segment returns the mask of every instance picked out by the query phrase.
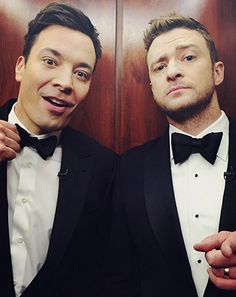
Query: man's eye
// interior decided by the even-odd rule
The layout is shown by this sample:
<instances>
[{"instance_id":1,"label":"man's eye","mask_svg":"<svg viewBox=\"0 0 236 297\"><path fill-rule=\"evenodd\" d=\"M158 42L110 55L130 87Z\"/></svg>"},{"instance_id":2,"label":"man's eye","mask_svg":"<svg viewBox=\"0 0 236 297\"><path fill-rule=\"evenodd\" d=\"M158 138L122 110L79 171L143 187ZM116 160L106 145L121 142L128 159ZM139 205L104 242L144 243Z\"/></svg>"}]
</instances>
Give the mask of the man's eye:
<instances>
[{"instance_id":1,"label":"man's eye","mask_svg":"<svg viewBox=\"0 0 236 297\"><path fill-rule=\"evenodd\" d=\"M74 73L76 74L76 76L80 79L85 80L83 81L88 81L90 79L90 75L87 73L83 71L78 71Z\"/></svg>"},{"instance_id":2,"label":"man's eye","mask_svg":"<svg viewBox=\"0 0 236 297\"><path fill-rule=\"evenodd\" d=\"M154 69L154 72L158 72L162 71L165 67L165 65L163 64L159 64L161 65L157 65Z\"/></svg>"},{"instance_id":3,"label":"man's eye","mask_svg":"<svg viewBox=\"0 0 236 297\"><path fill-rule=\"evenodd\" d=\"M52 66L56 64L54 60L51 58L46 58L42 60L45 62L43 63L47 63L45 64Z\"/></svg>"},{"instance_id":4,"label":"man's eye","mask_svg":"<svg viewBox=\"0 0 236 297\"><path fill-rule=\"evenodd\" d=\"M192 61L194 58L194 56L193 55L189 55L184 58L184 59L188 61Z\"/></svg>"}]
</instances>

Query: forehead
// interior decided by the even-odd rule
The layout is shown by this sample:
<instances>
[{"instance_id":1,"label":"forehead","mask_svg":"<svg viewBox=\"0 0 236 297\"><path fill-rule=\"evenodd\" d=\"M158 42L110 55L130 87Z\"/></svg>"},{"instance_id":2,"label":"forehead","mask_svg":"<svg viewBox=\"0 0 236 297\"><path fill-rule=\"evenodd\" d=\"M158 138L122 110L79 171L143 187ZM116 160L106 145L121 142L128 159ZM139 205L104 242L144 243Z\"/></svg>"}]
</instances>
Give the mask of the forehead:
<instances>
[{"instance_id":1,"label":"forehead","mask_svg":"<svg viewBox=\"0 0 236 297\"><path fill-rule=\"evenodd\" d=\"M154 55L164 55L168 53L170 51L176 50L179 48L184 48L190 46L188 45L195 46L198 48L203 51L209 51L207 45L206 41L202 35L198 32L196 30L192 30L183 28L176 28L162 34L154 39L148 51L148 58L152 57Z\"/></svg>"},{"instance_id":2,"label":"forehead","mask_svg":"<svg viewBox=\"0 0 236 297\"><path fill-rule=\"evenodd\" d=\"M51 25L40 32L35 41L33 45L31 50L30 55L36 53L40 51L44 48L50 48L55 50L59 52L63 56L70 58L78 59L83 57L87 59L93 64L96 58L95 49L92 41L90 37L83 33L82 32L58 25Z\"/></svg>"}]
</instances>

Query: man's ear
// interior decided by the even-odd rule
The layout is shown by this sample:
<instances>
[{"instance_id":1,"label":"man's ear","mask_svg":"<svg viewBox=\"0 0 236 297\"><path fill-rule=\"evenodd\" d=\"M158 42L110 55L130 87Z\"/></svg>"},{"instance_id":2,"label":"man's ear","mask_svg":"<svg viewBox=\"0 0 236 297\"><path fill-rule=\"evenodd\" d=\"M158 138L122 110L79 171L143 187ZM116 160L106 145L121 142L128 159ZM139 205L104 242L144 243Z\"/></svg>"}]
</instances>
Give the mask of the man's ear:
<instances>
[{"instance_id":1,"label":"man's ear","mask_svg":"<svg viewBox=\"0 0 236 297\"><path fill-rule=\"evenodd\" d=\"M221 83L224 79L224 66L223 62L219 61L220 62L216 62L214 66L214 77L215 85L217 86L221 84Z\"/></svg>"},{"instance_id":2,"label":"man's ear","mask_svg":"<svg viewBox=\"0 0 236 297\"><path fill-rule=\"evenodd\" d=\"M22 56L20 56L17 60L15 68L15 80L18 82L20 82L25 69L25 58Z\"/></svg>"}]
</instances>

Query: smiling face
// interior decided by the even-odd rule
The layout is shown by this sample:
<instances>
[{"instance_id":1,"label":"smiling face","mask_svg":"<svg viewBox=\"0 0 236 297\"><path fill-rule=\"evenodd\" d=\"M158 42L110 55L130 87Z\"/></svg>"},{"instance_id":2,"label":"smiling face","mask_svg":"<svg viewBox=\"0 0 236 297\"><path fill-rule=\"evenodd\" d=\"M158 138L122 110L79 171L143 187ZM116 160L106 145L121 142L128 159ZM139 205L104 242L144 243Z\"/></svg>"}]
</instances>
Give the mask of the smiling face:
<instances>
[{"instance_id":1,"label":"smiling face","mask_svg":"<svg viewBox=\"0 0 236 297\"><path fill-rule=\"evenodd\" d=\"M41 31L31 49L27 62L22 56L18 58L16 66L16 72L15 76L17 81L20 82L20 87L15 111L17 116L30 132L36 134L41 134L61 129L68 124L77 107L86 96L89 90L91 80L96 58L94 46L91 39L86 35L78 31L57 25L52 25Z\"/></svg>"},{"instance_id":2,"label":"smiling face","mask_svg":"<svg viewBox=\"0 0 236 297\"><path fill-rule=\"evenodd\" d=\"M147 61L152 90L155 100L160 107L166 114L168 119L178 122L186 121L197 115L200 115L202 111L211 108L218 110L219 108L215 87L221 83L223 79L223 62L218 62L213 65L212 64L208 47L206 42L202 35L196 31L183 28L177 28L162 34L154 39L147 53Z\"/></svg>"}]
</instances>

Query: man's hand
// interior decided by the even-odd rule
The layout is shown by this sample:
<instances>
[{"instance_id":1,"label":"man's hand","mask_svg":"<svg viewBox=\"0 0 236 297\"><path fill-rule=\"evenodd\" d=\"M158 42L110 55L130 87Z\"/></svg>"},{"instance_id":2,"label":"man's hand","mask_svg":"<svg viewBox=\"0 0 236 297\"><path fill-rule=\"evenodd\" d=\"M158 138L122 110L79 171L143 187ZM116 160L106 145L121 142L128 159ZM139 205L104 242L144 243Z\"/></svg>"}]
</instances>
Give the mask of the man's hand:
<instances>
[{"instance_id":1,"label":"man's hand","mask_svg":"<svg viewBox=\"0 0 236 297\"><path fill-rule=\"evenodd\" d=\"M212 235L207 237L202 241L194 245L194 248L198 251L205 252L206 259L210 266L208 270L209 276L211 280L217 287L221 289L232 290L236 290L236 232L222 231L217 234Z\"/></svg>"},{"instance_id":2,"label":"man's hand","mask_svg":"<svg viewBox=\"0 0 236 297\"><path fill-rule=\"evenodd\" d=\"M13 159L16 157L17 153L20 149L20 144L19 146L20 140L19 134L16 127L16 126L5 121L1 120L0 121L0 161Z\"/></svg>"}]
</instances>

